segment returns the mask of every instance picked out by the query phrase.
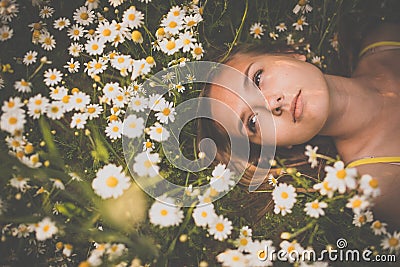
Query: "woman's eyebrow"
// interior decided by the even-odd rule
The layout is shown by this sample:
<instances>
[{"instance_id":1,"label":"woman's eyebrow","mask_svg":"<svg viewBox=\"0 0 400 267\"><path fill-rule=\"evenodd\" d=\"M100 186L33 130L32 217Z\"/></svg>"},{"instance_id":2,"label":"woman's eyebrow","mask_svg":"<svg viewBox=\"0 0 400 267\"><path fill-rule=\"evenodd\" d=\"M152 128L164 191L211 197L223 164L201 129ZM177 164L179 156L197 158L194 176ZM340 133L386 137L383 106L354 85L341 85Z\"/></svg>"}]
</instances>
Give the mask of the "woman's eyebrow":
<instances>
[{"instance_id":1,"label":"woman's eyebrow","mask_svg":"<svg viewBox=\"0 0 400 267\"><path fill-rule=\"evenodd\" d=\"M243 83L244 87L248 86L249 80L250 78L248 77L249 73L249 71L251 67L254 63L255 62L253 62L249 64L244 73L245 74L244 81Z\"/></svg>"}]
</instances>

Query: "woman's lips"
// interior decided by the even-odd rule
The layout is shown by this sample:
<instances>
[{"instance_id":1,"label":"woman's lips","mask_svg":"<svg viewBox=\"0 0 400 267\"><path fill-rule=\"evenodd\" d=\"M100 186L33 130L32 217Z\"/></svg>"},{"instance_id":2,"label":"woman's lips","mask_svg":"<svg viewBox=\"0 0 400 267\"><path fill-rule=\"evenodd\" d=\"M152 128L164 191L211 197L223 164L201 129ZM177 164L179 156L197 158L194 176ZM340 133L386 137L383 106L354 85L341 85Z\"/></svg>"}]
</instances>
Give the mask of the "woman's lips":
<instances>
[{"instance_id":1,"label":"woman's lips","mask_svg":"<svg viewBox=\"0 0 400 267\"><path fill-rule=\"evenodd\" d=\"M296 123L302 114L303 110L303 105L301 93L301 91L300 89L297 95L296 95L292 101L290 110L293 118L293 122Z\"/></svg>"}]
</instances>

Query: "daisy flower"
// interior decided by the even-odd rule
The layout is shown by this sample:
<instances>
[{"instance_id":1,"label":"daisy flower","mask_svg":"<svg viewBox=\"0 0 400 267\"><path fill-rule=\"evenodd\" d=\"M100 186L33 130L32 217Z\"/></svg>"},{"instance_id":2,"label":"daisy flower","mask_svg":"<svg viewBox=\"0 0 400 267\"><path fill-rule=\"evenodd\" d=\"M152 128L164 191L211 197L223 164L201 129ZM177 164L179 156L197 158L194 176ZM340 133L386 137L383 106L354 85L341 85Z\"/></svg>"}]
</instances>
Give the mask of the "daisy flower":
<instances>
[{"instance_id":1,"label":"daisy flower","mask_svg":"<svg viewBox=\"0 0 400 267\"><path fill-rule=\"evenodd\" d=\"M316 190L319 190L321 195L326 195L329 197L327 198L332 198L334 193L334 190L329 186L329 182L325 179L323 182L316 184L312 187Z\"/></svg>"},{"instance_id":2,"label":"daisy flower","mask_svg":"<svg viewBox=\"0 0 400 267\"><path fill-rule=\"evenodd\" d=\"M194 59L199 60L203 57L204 51L204 50L201 43L196 43L193 48L191 52L192 55Z\"/></svg>"},{"instance_id":3,"label":"daisy flower","mask_svg":"<svg viewBox=\"0 0 400 267\"><path fill-rule=\"evenodd\" d=\"M276 27L275 25L275 29L279 32L283 32L287 30L286 24L283 22L279 23Z\"/></svg>"},{"instance_id":4,"label":"daisy flower","mask_svg":"<svg viewBox=\"0 0 400 267\"><path fill-rule=\"evenodd\" d=\"M108 164L101 169L97 172L96 177L92 182L92 187L97 195L104 199L111 198L117 198L122 195L124 190L128 189L130 186L130 178L125 175L122 170L122 166L117 166L113 164Z\"/></svg>"},{"instance_id":5,"label":"daisy flower","mask_svg":"<svg viewBox=\"0 0 400 267\"><path fill-rule=\"evenodd\" d=\"M27 93L31 92L31 85L33 85L29 82L25 81L25 79L21 79L20 81L16 81L14 84L14 88L19 92L23 93Z\"/></svg>"},{"instance_id":6,"label":"daisy flower","mask_svg":"<svg viewBox=\"0 0 400 267\"><path fill-rule=\"evenodd\" d=\"M131 35L131 38L133 42L141 44L142 42L143 44L143 37L140 31L136 30L134 30Z\"/></svg>"},{"instance_id":7,"label":"daisy flower","mask_svg":"<svg viewBox=\"0 0 400 267\"><path fill-rule=\"evenodd\" d=\"M114 98L119 92L120 92L121 88L119 84L120 83L115 82L113 83L106 83L103 88L103 90L104 96L110 99Z\"/></svg>"},{"instance_id":8,"label":"daisy flower","mask_svg":"<svg viewBox=\"0 0 400 267\"><path fill-rule=\"evenodd\" d=\"M18 176L20 177L15 177L9 180L11 186L21 191L22 192L27 192L25 191L31 187L28 183L30 179L29 178L25 178Z\"/></svg>"},{"instance_id":9,"label":"daisy flower","mask_svg":"<svg viewBox=\"0 0 400 267\"><path fill-rule=\"evenodd\" d=\"M151 142L148 138L147 140L143 142L143 151L149 152L153 151L153 150L155 147L153 142Z\"/></svg>"},{"instance_id":10,"label":"daisy flower","mask_svg":"<svg viewBox=\"0 0 400 267\"><path fill-rule=\"evenodd\" d=\"M175 119L175 113L176 115L175 109L173 106L174 103L165 101L161 106L161 110L157 113L155 115L158 120L162 123L168 124L169 121L173 122Z\"/></svg>"},{"instance_id":11,"label":"daisy flower","mask_svg":"<svg viewBox=\"0 0 400 267\"><path fill-rule=\"evenodd\" d=\"M274 187L276 187L277 183L278 185L278 180L271 174L269 174L268 179L268 183Z\"/></svg>"},{"instance_id":12,"label":"daisy flower","mask_svg":"<svg viewBox=\"0 0 400 267\"><path fill-rule=\"evenodd\" d=\"M153 126L150 126L149 135L150 135L150 139L160 142L164 141L168 139L170 135L169 131L163 127L160 123L156 122Z\"/></svg>"},{"instance_id":13,"label":"daisy flower","mask_svg":"<svg viewBox=\"0 0 400 267\"><path fill-rule=\"evenodd\" d=\"M65 190L65 186L61 180L56 178L52 178L49 180L53 182L53 187L57 189L64 190Z\"/></svg>"},{"instance_id":14,"label":"daisy flower","mask_svg":"<svg viewBox=\"0 0 400 267\"><path fill-rule=\"evenodd\" d=\"M140 96L133 96L130 103L130 108L133 110L137 112L144 111L146 107L147 109L148 104L148 100L144 97Z\"/></svg>"},{"instance_id":15,"label":"daisy flower","mask_svg":"<svg viewBox=\"0 0 400 267\"><path fill-rule=\"evenodd\" d=\"M90 102L90 96L82 92L76 92L71 95L70 102L74 109L78 111L85 109L86 105L88 105Z\"/></svg>"},{"instance_id":16,"label":"daisy flower","mask_svg":"<svg viewBox=\"0 0 400 267\"><path fill-rule=\"evenodd\" d=\"M58 120L63 117L65 111L64 108L64 104L60 101L53 101L53 102L46 106L46 110L45 111L47 115L50 119L57 120Z\"/></svg>"},{"instance_id":17,"label":"daisy flower","mask_svg":"<svg viewBox=\"0 0 400 267\"><path fill-rule=\"evenodd\" d=\"M214 236L214 239L221 241L228 238L229 237L227 236L231 234L232 226L232 222L221 215L217 217L209 224L208 233Z\"/></svg>"},{"instance_id":18,"label":"daisy flower","mask_svg":"<svg viewBox=\"0 0 400 267\"><path fill-rule=\"evenodd\" d=\"M72 44L68 47L68 51L70 55L74 57L78 57L83 50L83 45L78 43L70 43Z\"/></svg>"},{"instance_id":19,"label":"daisy flower","mask_svg":"<svg viewBox=\"0 0 400 267\"><path fill-rule=\"evenodd\" d=\"M346 190L346 188L353 189L357 188L356 187L356 181L355 179L357 175L357 170L354 168L345 168L344 164L342 161L338 161L336 162L335 162L333 167L331 166L327 166L326 165L325 170L327 173L325 180L328 181L329 185L333 190L338 190L342 195Z\"/></svg>"},{"instance_id":20,"label":"daisy flower","mask_svg":"<svg viewBox=\"0 0 400 267\"><path fill-rule=\"evenodd\" d=\"M108 256L110 261L114 260L122 255L126 250L126 246L123 244L113 244L107 249L106 253Z\"/></svg>"},{"instance_id":21,"label":"daisy flower","mask_svg":"<svg viewBox=\"0 0 400 267\"><path fill-rule=\"evenodd\" d=\"M387 224L378 220L376 220L371 224L371 228L373 231L375 235L380 235L385 234L387 233L386 226L387 228Z\"/></svg>"},{"instance_id":22,"label":"daisy flower","mask_svg":"<svg viewBox=\"0 0 400 267\"><path fill-rule=\"evenodd\" d=\"M103 21L103 22L99 24L96 30L97 36L99 38L104 42L112 42L115 38L118 32L115 24L111 24L107 21Z\"/></svg>"},{"instance_id":23,"label":"daisy flower","mask_svg":"<svg viewBox=\"0 0 400 267\"><path fill-rule=\"evenodd\" d=\"M17 131L22 131L25 123L26 122L25 117L25 111L22 109L14 109L14 110L2 114L0 120L0 128L4 131L11 133L9 134L13 134Z\"/></svg>"},{"instance_id":24,"label":"daisy flower","mask_svg":"<svg viewBox=\"0 0 400 267\"><path fill-rule=\"evenodd\" d=\"M388 233L386 237L381 241L381 245L383 249L388 249L390 253L395 252L397 253L400 248L400 232L396 232L396 231L392 234Z\"/></svg>"},{"instance_id":25,"label":"daisy flower","mask_svg":"<svg viewBox=\"0 0 400 267\"><path fill-rule=\"evenodd\" d=\"M112 5L114 8L122 4L125 0L108 0L111 6Z\"/></svg>"},{"instance_id":26,"label":"daisy flower","mask_svg":"<svg viewBox=\"0 0 400 267\"><path fill-rule=\"evenodd\" d=\"M49 69L44 72L44 81L47 86L53 86L61 82L63 74L61 72L54 68L55 69Z\"/></svg>"},{"instance_id":27,"label":"daisy flower","mask_svg":"<svg viewBox=\"0 0 400 267\"><path fill-rule=\"evenodd\" d=\"M89 40L88 40L86 44L85 45L85 49L88 53L90 55L100 55L102 54L105 47L105 45L104 41L99 38L94 38Z\"/></svg>"},{"instance_id":28,"label":"daisy flower","mask_svg":"<svg viewBox=\"0 0 400 267\"><path fill-rule=\"evenodd\" d=\"M306 26L309 24L306 22L306 18L305 16L301 16L301 18L299 18L296 22L291 25L296 28L294 29L298 31L303 31L303 25Z\"/></svg>"},{"instance_id":29,"label":"daisy flower","mask_svg":"<svg viewBox=\"0 0 400 267\"><path fill-rule=\"evenodd\" d=\"M237 247L238 251L243 252L250 252L250 250L249 246L250 246L252 242L252 238L250 237L239 236L234 242Z\"/></svg>"},{"instance_id":30,"label":"daisy flower","mask_svg":"<svg viewBox=\"0 0 400 267\"><path fill-rule=\"evenodd\" d=\"M31 51L33 50L29 51L24 55L23 62L26 66L30 65L36 62L38 53L35 51Z\"/></svg>"},{"instance_id":31,"label":"daisy flower","mask_svg":"<svg viewBox=\"0 0 400 267\"><path fill-rule=\"evenodd\" d=\"M249 228L249 226L243 226L240 230L240 236L249 237L253 236L252 235L252 229Z\"/></svg>"},{"instance_id":32,"label":"daisy flower","mask_svg":"<svg viewBox=\"0 0 400 267\"><path fill-rule=\"evenodd\" d=\"M127 69L128 69L130 65L131 57L130 55L115 55L117 56L113 56L113 58L110 58L110 62L112 67L118 70Z\"/></svg>"},{"instance_id":33,"label":"daisy flower","mask_svg":"<svg viewBox=\"0 0 400 267\"><path fill-rule=\"evenodd\" d=\"M122 136L123 123L120 121L113 121L109 123L105 130L106 136L114 140L121 138Z\"/></svg>"},{"instance_id":34,"label":"daisy flower","mask_svg":"<svg viewBox=\"0 0 400 267\"><path fill-rule=\"evenodd\" d=\"M317 162L318 157L317 154L318 146L317 146L313 148L312 147L311 145L307 145L306 148L305 155L309 157L308 162L311 163L311 168L313 168L317 166L318 164L318 160Z\"/></svg>"},{"instance_id":35,"label":"daisy flower","mask_svg":"<svg viewBox=\"0 0 400 267\"><path fill-rule=\"evenodd\" d=\"M0 29L0 41L3 41L1 42L8 40L12 38L13 34L13 29L12 29L8 26L7 25L3 25Z\"/></svg>"},{"instance_id":36,"label":"daisy flower","mask_svg":"<svg viewBox=\"0 0 400 267\"><path fill-rule=\"evenodd\" d=\"M123 18L122 20L125 25L130 28L133 29L140 28L143 23L144 15L139 10L138 12L134 6L131 6L130 8L124 11Z\"/></svg>"},{"instance_id":37,"label":"daisy flower","mask_svg":"<svg viewBox=\"0 0 400 267\"><path fill-rule=\"evenodd\" d=\"M248 263L247 256L246 256L240 252L241 251L228 249L227 250L217 255L217 259L222 265L223 266L236 267L249 266Z\"/></svg>"},{"instance_id":38,"label":"daisy flower","mask_svg":"<svg viewBox=\"0 0 400 267\"><path fill-rule=\"evenodd\" d=\"M39 241L43 241L50 238L55 234L58 232L58 228L57 228L55 223L51 221L51 219L47 217L46 217L35 226L36 235L36 239Z\"/></svg>"},{"instance_id":39,"label":"daisy flower","mask_svg":"<svg viewBox=\"0 0 400 267\"><path fill-rule=\"evenodd\" d=\"M87 32L82 26L78 25L74 25L68 30L67 34L70 38L71 39L75 41L79 40L82 36L83 38L84 33Z\"/></svg>"},{"instance_id":40,"label":"daisy flower","mask_svg":"<svg viewBox=\"0 0 400 267\"><path fill-rule=\"evenodd\" d=\"M351 208L355 214L359 214L368 207L369 207L370 203L366 198L367 197L363 196L356 195L349 199L347 204L346 205L347 208Z\"/></svg>"},{"instance_id":41,"label":"daisy flower","mask_svg":"<svg viewBox=\"0 0 400 267\"><path fill-rule=\"evenodd\" d=\"M189 30L194 27L198 25L197 24L203 20L203 19L200 14L196 14L192 15L186 16L183 18L183 23L185 28Z\"/></svg>"},{"instance_id":42,"label":"daisy flower","mask_svg":"<svg viewBox=\"0 0 400 267\"><path fill-rule=\"evenodd\" d=\"M20 97L10 97L8 101L4 101L2 108L2 111L5 112L9 112L14 110L19 109L24 105L21 101Z\"/></svg>"},{"instance_id":43,"label":"daisy flower","mask_svg":"<svg viewBox=\"0 0 400 267\"><path fill-rule=\"evenodd\" d=\"M85 112L88 116L89 120L91 120L95 118L98 118L102 111L103 111L103 107L98 104L91 104L86 106Z\"/></svg>"},{"instance_id":44,"label":"daisy flower","mask_svg":"<svg viewBox=\"0 0 400 267\"><path fill-rule=\"evenodd\" d=\"M148 105L149 108L154 111L161 111L161 108L164 104L165 103L165 99L159 94L153 94L149 96Z\"/></svg>"},{"instance_id":45,"label":"daisy flower","mask_svg":"<svg viewBox=\"0 0 400 267\"><path fill-rule=\"evenodd\" d=\"M319 56L313 56L313 58L311 60L312 63L317 66L320 67L322 66L322 58Z\"/></svg>"},{"instance_id":46,"label":"daisy flower","mask_svg":"<svg viewBox=\"0 0 400 267\"><path fill-rule=\"evenodd\" d=\"M85 5L85 7L86 5L88 9L91 10L98 8L100 0L86 0Z\"/></svg>"},{"instance_id":47,"label":"daisy flower","mask_svg":"<svg viewBox=\"0 0 400 267\"><path fill-rule=\"evenodd\" d=\"M27 105L28 109L28 113L33 119L37 119L45 112L48 105L49 101L46 97L41 96L41 94L39 94L35 96L30 98Z\"/></svg>"},{"instance_id":48,"label":"daisy flower","mask_svg":"<svg viewBox=\"0 0 400 267\"><path fill-rule=\"evenodd\" d=\"M157 29L155 34L157 38L157 40L161 40L168 37L166 33L164 28L162 27L161 27Z\"/></svg>"},{"instance_id":49,"label":"daisy flower","mask_svg":"<svg viewBox=\"0 0 400 267\"><path fill-rule=\"evenodd\" d=\"M304 249L296 240L294 240L291 242L285 240L280 243L280 245L281 249L286 252L286 257L288 258L289 262L293 262L297 260L298 259L297 257L303 253Z\"/></svg>"},{"instance_id":50,"label":"daisy flower","mask_svg":"<svg viewBox=\"0 0 400 267\"><path fill-rule=\"evenodd\" d=\"M74 20L79 24L86 26L92 23L95 17L94 13L91 9L90 11L86 6L82 6L75 10L73 17Z\"/></svg>"},{"instance_id":51,"label":"daisy flower","mask_svg":"<svg viewBox=\"0 0 400 267\"><path fill-rule=\"evenodd\" d=\"M164 227L175 226L179 225L182 221L184 216L183 215L183 211L178 207L165 204L164 201L168 203L174 203L174 200L171 198L163 197L161 202L157 200L153 203L149 211L150 222L155 225L159 225L161 228Z\"/></svg>"},{"instance_id":52,"label":"daisy flower","mask_svg":"<svg viewBox=\"0 0 400 267\"><path fill-rule=\"evenodd\" d=\"M298 14L300 11L302 14L311 12L313 8L309 5L309 1L307 0L299 0L295 7L293 8L293 12L294 14Z\"/></svg>"},{"instance_id":53,"label":"daisy flower","mask_svg":"<svg viewBox=\"0 0 400 267\"><path fill-rule=\"evenodd\" d=\"M250 28L250 34L254 35L254 39L255 38L261 39L261 36L265 34L264 33L263 25L260 24L262 23L256 22L258 23L254 23Z\"/></svg>"},{"instance_id":54,"label":"daisy flower","mask_svg":"<svg viewBox=\"0 0 400 267\"><path fill-rule=\"evenodd\" d=\"M325 214L324 210L322 210L328 206L327 203L323 202L319 202L317 199L313 201L306 203L305 206L304 210L308 216L315 218L319 218L319 216L324 216Z\"/></svg>"},{"instance_id":55,"label":"daisy flower","mask_svg":"<svg viewBox=\"0 0 400 267\"><path fill-rule=\"evenodd\" d=\"M1 5L0 6L0 17L2 22L4 23L11 22L12 19L17 16L18 11L19 13L18 4L15 0L2 0L4 1L0 1Z\"/></svg>"},{"instance_id":56,"label":"daisy flower","mask_svg":"<svg viewBox=\"0 0 400 267\"><path fill-rule=\"evenodd\" d=\"M214 169L212 173L212 177L210 180L210 186L218 192L229 191L230 187L235 185L235 181L231 180L231 175L232 175L229 169L226 169L226 165L219 163Z\"/></svg>"},{"instance_id":57,"label":"daisy flower","mask_svg":"<svg viewBox=\"0 0 400 267\"><path fill-rule=\"evenodd\" d=\"M129 138L134 138L138 137L142 135L145 127L144 126L144 122L143 118L139 117L139 118L134 115L130 115L125 118L123 126L123 134Z\"/></svg>"},{"instance_id":58,"label":"daisy flower","mask_svg":"<svg viewBox=\"0 0 400 267\"><path fill-rule=\"evenodd\" d=\"M193 211L192 216L196 225L197 226L201 227L205 227L215 220L217 216L215 212L214 205L211 203L204 205L197 205L196 207Z\"/></svg>"},{"instance_id":59,"label":"daisy flower","mask_svg":"<svg viewBox=\"0 0 400 267\"><path fill-rule=\"evenodd\" d=\"M288 185L285 183L279 183L274 189L272 193L272 196L275 203L276 204L274 205L288 207L286 208L291 209L296 201L296 197L297 195L295 191L295 189L292 185Z\"/></svg>"},{"instance_id":60,"label":"daisy flower","mask_svg":"<svg viewBox=\"0 0 400 267\"><path fill-rule=\"evenodd\" d=\"M278 34L274 32L270 32L269 34L270 38L274 39L272 40L278 40L276 39L280 36Z\"/></svg>"},{"instance_id":61,"label":"daisy flower","mask_svg":"<svg viewBox=\"0 0 400 267\"><path fill-rule=\"evenodd\" d=\"M168 16L163 19L162 20L160 25L164 28L164 30L173 35L174 35L178 34L181 29L183 28L182 25L182 19L174 16Z\"/></svg>"},{"instance_id":62,"label":"daisy flower","mask_svg":"<svg viewBox=\"0 0 400 267\"><path fill-rule=\"evenodd\" d=\"M180 8L182 7L176 6L172 6L167 15L167 17L170 17L181 20L185 15L185 11Z\"/></svg>"},{"instance_id":63,"label":"daisy flower","mask_svg":"<svg viewBox=\"0 0 400 267\"><path fill-rule=\"evenodd\" d=\"M42 19L43 17L43 19L52 17L53 14L55 10L53 10L55 9L49 6L45 6L40 10L39 15Z\"/></svg>"},{"instance_id":64,"label":"daisy flower","mask_svg":"<svg viewBox=\"0 0 400 267\"><path fill-rule=\"evenodd\" d=\"M88 115L84 113L75 113L72 117L70 127L72 128L83 129L87 121L88 117Z\"/></svg>"},{"instance_id":65,"label":"daisy flower","mask_svg":"<svg viewBox=\"0 0 400 267\"><path fill-rule=\"evenodd\" d=\"M57 86L55 87L51 87L50 90L50 98L52 98L54 100L62 100L62 99L66 94L67 96L68 90L63 86Z\"/></svg>"},{"instance_id":66,"label":"daisy flower","mask_svg":"<svg viewBox=\"0 0 400 267\"><path fill-rule=\"evenodd\" d=\"M79 61L75 61L72 57L70 60L70 61L67 62L65 66L64 64L64 68L69 69L67 70L71 73L75 73L79 71L80 63Z\"/></svg>"},{"instance_id":67,"label":"daisy flower","mask_svg":"<svg viewBox=\"0 0 400 267\"><path fill-rule=\"evenodd\" d=\"M356 226L359 227L360 227L365 224L369 222L373 221L373 215L371 211L365 211L367 212L362 212L358 214L354 214L352 223Z\"/></svg>"},{"instance_id":68,"label":"daisy flower","mask_svg":"<svg viewBox=\"0 0 400 267\"><path fill-rule=\"evenodd\" d=\"M54 21L53 26L56 29L60 31L70 26L70 20L67 18L61 17Z\"/></svg>"},{"instance_id":69,"label":"daisy flower","mask_svg":"<svg viewBox=\"0 0 400 267\"><path fill-rule=\"evenodd\" d=\"M255 240L249 244L249 254L246 255L246 259L248 260L248 266L255 266L259 267L266 266L271 266L273 265L272 260L272 256L271 251L275 251L275 247L271 245L274 243L270 240L266 240L258 241L260 240Z\"/></svg>"},{"instance_id":70,"label":"daisy flower","mask_svg":"<svg viewBox=\"0 0 400 267\"><path fill-rule=\"evenodd\" d=\"M104 72L107 68L107 66L108 60L105 59L101 57L101 58L97 59L99 60L93 59L87 63L83 64L86 66L85 70L88 74L90 76L96 75Z\"/></svg>"},{"instance_id":71,"label":"daisy flower","mask_svg":"<svg viewBox=\"0 0 400 267\"><path fill-rule=\"evenodd\" d=\"M178 51L182 46L183 45L180 39L174 40L176 39L172 37L172 38L168 40L169 39L164 38L159 44L162 52L163 52L168 55L172 55Z\"/></svg>"},{"instance_id":72,"label":"daisy flower","mask_svg":"<svg viewBox=\"0 0 400 267\"><path fill-rule=\"evenodd\" d=\"M47 34L42 34L39 39L39 43L41 43L42 48L47 51L50 51L54 49L56 45L56 42L54 38L50 33L45 33Z\"/></svg>"},{"instance_id":73,"label":"daisy flower","mask_svg":"<svg viewBox=\"0 0 400 267\"><path fill-rule=\"evenodd\" d=\"M156 164L160 162L160 158L158 153L154 153L142 152L135 157L135 162L133 166L134 171L139 175L141 176L145 176L147 175L151 177L158 175L159 171L159 166Z\"/></svg>"},{"instance_id":74,"label":"daisy flower","mask_svg":"<svg viewBox=\"0 0 400 267\"><path fill-rule=\"evenodd\" d=\"M366 195L370 196L375 197L379 196L381 192L379 187L378 186L378 180L370 175L366 174L362 175L360 180L359 182L360 188L363 192Z\"/></svg>"}]
</instances>

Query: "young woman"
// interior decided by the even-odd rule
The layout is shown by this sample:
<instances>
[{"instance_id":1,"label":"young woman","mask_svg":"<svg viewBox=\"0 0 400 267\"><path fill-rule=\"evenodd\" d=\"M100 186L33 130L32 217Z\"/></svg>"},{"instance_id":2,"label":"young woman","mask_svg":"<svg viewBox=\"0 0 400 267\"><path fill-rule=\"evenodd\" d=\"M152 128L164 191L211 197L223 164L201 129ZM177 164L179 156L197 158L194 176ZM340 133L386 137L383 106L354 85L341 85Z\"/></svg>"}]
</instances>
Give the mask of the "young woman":
<instances>
[{"instance_id":1,"label":"young woman","mask_svg":"<svg viewBox=\"0 0 400 267\"><path fill-rule=\"evenodd\" d=\"M225 112L219 107L211 104L209 108L213 118L222 123L228 132L238 138L243 135L248 136L254 151L265 145L270 144L269 119L272 115L275 125L276 145L283 148L306 143L317 136L327 136L331 137L342 160L349 166L357 168L360 174L370 174L378 179L382 194L377 198L373 209L376 216L397 227L400 223L400 181L400 25L385 23L376 27L363 41L358 63L350 78L323 74L316 66L306 62L304 56L294 53L265 53L260 50L239 50L228 58L224 63L245 74L254 84L245 84L242 77L220 73L215 79L229 80L233 87L228 89L214 84L205 88L202 95L219 101L227 105L234 113ZM206 137L215 138L218 150L216 161L228 161L224 133L217 124L203 121L200 125L200 138ZM256 157L249 161L250 170L263 160ZM262 106L255 96L259 94L258 89L268 104ZM243 118L243 127L238 129L237 114Z\"/></svg>"}]
</instances>

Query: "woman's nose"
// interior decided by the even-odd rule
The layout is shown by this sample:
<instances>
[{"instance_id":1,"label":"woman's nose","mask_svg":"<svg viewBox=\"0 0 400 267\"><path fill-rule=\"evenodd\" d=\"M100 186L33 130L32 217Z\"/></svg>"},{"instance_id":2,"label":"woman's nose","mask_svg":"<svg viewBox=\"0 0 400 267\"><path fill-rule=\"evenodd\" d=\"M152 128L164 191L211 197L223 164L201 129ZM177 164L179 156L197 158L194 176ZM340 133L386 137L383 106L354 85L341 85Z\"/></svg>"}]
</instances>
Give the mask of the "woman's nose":
<instances>
[{"instance_id":1,"label":"woman's nose","mask_svg":"<svg viewBox=\"0 0 400 267\"><path fill-rule=\"evenodd\" d=\"M280 116L281 115L283 111L282 108L284 100L284 96L282 95L273 95L268 97L267 98L267 109L271 111L273 115L278 116Z\"/></svg>"}]
</instances>

